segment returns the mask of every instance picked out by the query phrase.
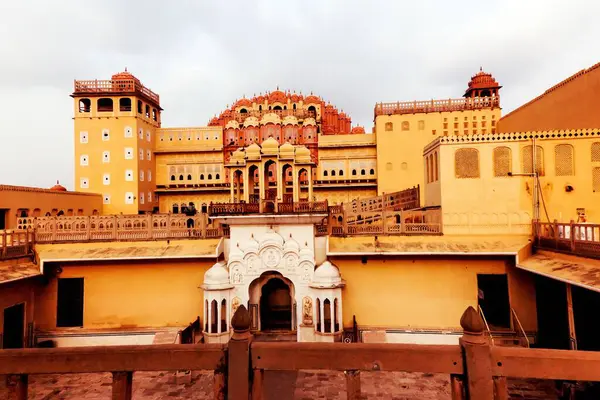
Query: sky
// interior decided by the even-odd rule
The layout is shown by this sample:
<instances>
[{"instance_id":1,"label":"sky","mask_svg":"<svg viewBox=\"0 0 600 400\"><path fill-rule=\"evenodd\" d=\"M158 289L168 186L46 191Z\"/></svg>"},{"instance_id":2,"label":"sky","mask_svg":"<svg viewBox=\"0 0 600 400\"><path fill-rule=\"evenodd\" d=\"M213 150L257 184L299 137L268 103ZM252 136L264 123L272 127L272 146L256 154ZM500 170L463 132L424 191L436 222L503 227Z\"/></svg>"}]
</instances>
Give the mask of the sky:
<instances>
[{"instance_id":1,"label":"sky","mask_svg":"<svg viewBox=\"0 0 600 400\"><path fill-rule=\"evenodd\" d=\"M373 107L378 102L458 98L463 94L470 77L482 67L503 85L500 95L504 115L565 78L600 61L600 31L597 26L600 4L599 0L453 0L303 0L299 1L175 0L104 0L100 1L42 0L0 0L0 184L50 187L57 181L73 190L74 161L72 92L74 79L107 79L126 68L161 97L163 127L202 126L236 99L279 88L317 94L351 116L353 122L370 130L373 124Z\"/></svg>"}]
</instances>

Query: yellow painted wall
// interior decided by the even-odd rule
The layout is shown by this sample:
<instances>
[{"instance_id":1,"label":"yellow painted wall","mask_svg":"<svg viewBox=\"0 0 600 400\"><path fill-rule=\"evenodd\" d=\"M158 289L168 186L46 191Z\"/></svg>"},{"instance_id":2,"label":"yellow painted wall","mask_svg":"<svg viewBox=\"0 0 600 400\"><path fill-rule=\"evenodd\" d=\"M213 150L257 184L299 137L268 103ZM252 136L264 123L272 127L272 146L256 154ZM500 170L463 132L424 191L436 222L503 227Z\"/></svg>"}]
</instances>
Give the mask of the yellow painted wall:
<instances>
[{"instance_id":1,"label":"yellow painted wall","mask_svg":"<svg viewBox=\"0 0 600 400\"><path fill-rule=\"evenodd\" d=\"M403 328L460 329L459 321L467 306L477 307L477 274L501 274L507 272L506 261L501 259L432 259L368 258L367 263L363 265L360 258L335 258L334 262L338 267L346 285L343 290L343 318L344 326L351 326L353 314L360 326L395 328ZM529 282L517 283L511 276L515 269L509 267L509 292L513 306L520 311L520 317L525 329L535 330L537 325L535 310L535 288Z\"/></svg>"},{"instance_id":2,"label":"yellow painted wall","mask_svg":"<svg viewBox=\"0 0 600 400\"><path fill-rule=\"evenodd\" d=\"M98 112L97 107L97 97L77 96L74 101L75 185L77 191L97 193L110 196L110 204L104 203L104 214L136 214L140 211L151 211L156 204L153 193L155 186L154 153L154 138L156 128L160 126L160 115L157 122L137 112L137 96L106 96L113 99L113 112ZM119 98L130 97L132 104L132 111L119 111ZM80 98L90 98L92 107L90 112L79 112L79 102ZM126 193L132 193L135 198L132 204L126 204ZM131 148L133 154L131 159L126 158L126 148ZM131 181L126 180L126 170L131 170L133 176ZM106 185L104 179L105 174L110 174L110 183ZM81 135L87 132L87 143L82 143ZM87 156L87 165L82 165L81 156ZM105 163L104 152L109 152L109 161ZM88 182L88 188L83 187L82 182L86 178ZM104 132L108 132L108 140L103 140ZM148 193L151 193L152 200L148 202ZM139 156L141 150L144 156ZM142 181L141 170L144 176ZM152 177L148 180L149 173Z\"/></svg>"},{"instance_id":3,"label":"yellow painted wall","mask_svg":"<svg viewBox=\"0 0 600 400\"><path fill-rule=\"evenodd\" d=\"M215 260L158 260L156 261L136 261L62 264L61 278L84 277L84 328L92 329L100 328L186 326L203 314L203 291L199 287L203 281L204 274ZM36 323L40 330L56 329L57 278L53 278L39 293L36 302Z\"/></svg>"},{"instance_id":4,"label":"yellow painted wall","mask_svg":"<svg viewBox=\"0 0 600 400\"><path fill-rule=\"evenodd\" d=\"M378 194L394 192L418 185L421 185L421 196L424 197L423 149L426 145L439 136L456 134L458 135L478 133L490 133L494 128L491 121L496 121L500 118L501 108L490 109L448 112L407 114L399 115L380 115L375 118L375 130L377 137L377 158ZM392 123L392 131L386 131L386 123ZM409 123L409 130L402 130L403 123Z\"/></svg>"},{"instance_id":5,"label":"yellow painted wall","mask_svg":"<svg viewBox=\"0 0 600 400\"><path fill-rule=\"evenodd\" d=\"M35 290L38 281L34 278L21 280L7 283L0 284L0 334L2 334L4 330L4 320L3 313L4 309L20 303L25 303L25 329L27 328L27 324L33 321L34 316ZM2 343L0 340L0 347L2 347Z\"/></svg>"},{"instance_id":6,"label":"yellow painted wall","mask_svg":"<svg viewBox=\"0 0 600 400\"><path fill-rule=\"evenodd\" d=\"M327 200L329 205L347 204L358 198L371 197L376 195L376 187L353 188L352 186L348 185L348 186L336 188L327 187L315 187L313 193L315 197L316 201L323 201Z\"/></svg>"}]
</instances>

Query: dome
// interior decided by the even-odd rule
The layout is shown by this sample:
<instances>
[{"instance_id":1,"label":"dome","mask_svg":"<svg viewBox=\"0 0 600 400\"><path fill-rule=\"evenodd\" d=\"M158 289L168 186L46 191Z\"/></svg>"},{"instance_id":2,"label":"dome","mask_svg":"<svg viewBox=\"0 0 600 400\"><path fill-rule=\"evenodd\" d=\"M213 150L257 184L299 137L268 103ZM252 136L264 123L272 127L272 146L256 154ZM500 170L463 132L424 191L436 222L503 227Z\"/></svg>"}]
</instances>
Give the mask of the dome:
<instances>
[{"instance_id":1,"label":"dome","mask_svg":"<svg viewBox=\"0 0 600 400\"><path fill-rule=\"evenodd\" d=\"M299 102L302 98L302 96L295 93L293 94L292 94L290 98L292 102Z\"/></svg>"},{"instance_id":2,"label":"dome","mask_svg":"<svg viewBox=\"0 0 600 400\"><path fill-rule=\"evenodd\" d=\"M56 185L52 186L50 189L50 190L62 192L66 192L67 190L64 186L60 185L58 179Z\"/></svg>"},{"instance_id":3,"label":"dome","mask_svg":"<svg viewBox=\"0 0 600 400\"><path fill-rule=\"evenodd\" d=\"M255 143L250 144L246 149L246 156L250 159L255 159L260 158L261 150L260 146L259 146Z\"/></svg>"},{"instance_id":4,"label":"dome","mask_svg":"<svg viewBox=\"0 0 600 400\"><path fill-rule=\"evenodd\" d=\"M268 98L270 103L278 102L285 103L287 102L287 98L284 92L280 91L281 90L277 90L270 93Z\"/></svg>"},{"instance_id":5,"label":"dome","mask_svg":"<svg viewBox=\"0 0 600 400\"><path fill-rule=\"evenodd\" d=\"M278 150L279 146L279 144L274 138L270 137L262 142L262 149L264 154L268 153L271 154L276 154Z\"/></svg>"},{"instance_id":6,"label":"dome","mask_svg":"<svg viewBox=\"0 0 600 400\"><path fill-rule=\"evenodd\" d=\"M252 106L252 101L248 99L244 98L242 98L235 103L234 108L240 107L245 106L243 107L248 107Z\"/></svg>"},{"instance_id":7,"label":"dome","mask_svg":"<svg viewBox=\"0 0 600 400\"><path fill-rule=\"evenodd\" d=\"M300 248L300 246L298 242L294 239L293 239L291 233L289 237L285 242L284 245L284 251L289 251L298 252Z\"/></svg>"},{"instance_id":8,"label":"dome","mask_svg":"<svg viewBox=\"0 0 600 400\"><path fill-rule=\"evenodd\" d=\"M254 117L252 116L245 119L243 125L244 127L253 126L259 126L259 122L257 117Z\"/></svg>"},{"instance_id":9,"label":"dome","mask_svg":"<svg viewBox=\"0 0 600 400\"><path fill-rule=\"evenodd\" d=\"M308 247L308 243L306 241L305 244L303 248L299 251L299 256L301 260L313 260L314 258L314 254L312 250Z\"/></svg>"},{"instance_id":10,"label":"dome","mask_svg":"<svg viewBox=\"0 0 600 400\"><path fill-rule=\"evenodd\" d=\"M208 126L215 126L219 125L219 120L216 116L214 117L209 121Z\"/></svg>"},{"instance_id":11,"label":"dome","mask_svg":"<svg viewBox=\"0 0 600 400\"><path fill-rule=\"evenodd\" d=\"M314 118L306 118L303 123L303 126L309 126L316 125L316 122Z\"/></svg>"},{"instance_id":12,"label":"dome","mask_svg":"<svg viewBox=\"0 0 600 400\"><path fill-rule=\"evenodd\" d=\"M254 237L253 233L247 243L245 243L246 245L244 248L244 252L248 253L250 252L254 252L254 253L258 252L259 246L259 245L255 238Z\"/></svg>"},{"instance_id":13,"label":"dome","mask_svg":"<svg viewBox=\"0 0 600 400\"><path fill-rule=\"evenodd\" d=\"M297 125L298 123L298 121L296 117L292 115L285 116L282 122L282 125Z\"/></svg>"},{"instance_id":14,"label":"dome","mask_svg":"<svg viewBox=\"0 0 600 400\"><path fill-rule=\"evenodd\" d=\"M204 275L203 288L208 289L225 289L230 287L229 280L229 273L226 267L222 262L218 262L211 267Z\"/></svg>"},{"instance_id":15,"label":"dome","mask_svg":"<svg viewBox=\"0 0 600 400\"><path fill-rule=\"evenodd\" d=\"M269 123L277 124L281 123L281 118L275 113L266 113L262 118L260 122L261 125L265 125Z\"/></svg>"},{"instance_id":16,"label":"dome","mask_svg":"<svg viewBox=\"0 0 600 400\"><path fill-rule=\"evenodd\" d=\"M229 109L227 109L222 112L221 117L230 117L231 115L231 110Z\"/></svg>"},{"instance_id":17,"label":"dome","mask_svg":"<svg viewBox=\"0 0 600 400\"><path fill-rule=\"evenodd\" d=\"M319 97L312 95L310 95L304 99L304 104L319 104L321 103L321 99Z\"/></svg>"},{"instance_id":18,"label":"dome","mask_svg":"<svg viewBox=\"0 0 600 400\"><path fill-rule=\"evenodd\" d=\"M328 261L324 261L320 266L316 268L313 278L313 284L320 287L336 287L342 285L342 280L338 268Z\"/></svg>"},{"instance_id":19,"label":"dome","mask_svg":"<svg viewBox=\"0 0 600 400\"><path fill-rule=\"evenodd\" d=\"M294 152L294 146L288 142L287 142L282 145L281 145L279 149L280 153L289 153L293 154Z\"/></svg>"},{"instance_id":20,"label":"dome","mask_svg":"<svg viewBox=\"0 0 600 400\"><path fill-rule=\"evenodd\" d=\"M262 237L261 243L260 246L262 248L271 245L275 245L280 247L284 245L284 240L282 236L276 232L271 229L269 229Z\"/></svg>"},{"instance_id":21,"label":"dome","mask_svg":"<svg viewBox=\"0 0 600 400\"><path fill-rule=\"evenodd\" d=\"M239 127L239 123L235 120L231 120L226 124L225 129L231 128L236 129L240 128Z\"/></svg>"},{"instance_id":22,"label":"dome","mask_svg":"<svg viewBox=\"0 0 600 400\"><path fill-rule=\"evenodd\" d=\"M364 127L359 126L355 126L357 127L352 128L351 133L354 134L365 134L365 130Z\"/></svg>"},{"instance_id":23,"label":"dome","mask_svg":"<svg viewBox=\"0 0 600 400\"><path fill-rule=\"evenodd\" d=\"M137 82L137 83L141 83L140 82L134 75L127 71L127 68L125 68L125 71L112 75L111 80L133 80Z\"/></svg>"},{"instance_id":24,"label":"dome","mask_svg":"<svg viewBox=\"0 0 600 400\"><path fill-rule=\"evenodd\" d=\"M238 261L242 260L243 258L243 253L240 247L238 242L237 245L232 247L229 254L229 262Z\"/></svg>"},{"instance_id":25,"label":"dome","mask_svg":"<svg viewBox=\"0 0 600 400\"><path fill-rule=\"evenodd\" d=\"M479 72L473 76L468 84L468 88L465 93L465 97L473 91L479 89L500 89L501 87L497 81L493 77L490 73L484 72L481 67Z\"/></svg>"}]
</instances>

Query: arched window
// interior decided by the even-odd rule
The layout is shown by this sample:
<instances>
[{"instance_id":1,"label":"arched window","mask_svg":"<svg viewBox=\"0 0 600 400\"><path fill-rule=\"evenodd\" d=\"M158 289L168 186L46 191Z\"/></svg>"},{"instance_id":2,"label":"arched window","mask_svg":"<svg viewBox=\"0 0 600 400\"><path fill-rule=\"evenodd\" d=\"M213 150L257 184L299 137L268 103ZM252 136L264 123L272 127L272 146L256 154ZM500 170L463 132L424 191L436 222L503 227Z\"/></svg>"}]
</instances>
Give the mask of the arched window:
<instances>
[{"instance_id":1,"label":"arched window","mask_svg":"<svg viewBox=\"0 0 600 400\"><path fill-rule=\"evenodd\" d=\"M137 112L138 114L142 114L143 109L143 105L142 101L138 100L137 105Z\"/></svg>"},{"instance_id":2,"label":"arched window","mask_svg":"<svg viewBox=\"0 0 600 400\"><path fill-rule=\"evenodd\" d=\"M221 308L220 313L221 313L220 317L221 323L221 332L226 332L228 331L227 322L226 312L227 308L226 305L226 301L224 298L221 303Z\"/></svg>"},{"instance_id":3,"label":"arched window","mask_svg":"<svg viewBox=\"0 0 600 400\"><path fill-rule=\"evenodd\" d=\"M63 210L60 210L57 214L57 216L63 216L65 214Z\"/></svg>"},{"instance_id":4,"label":"arched window","mask_svg":"<svg viewBox=\"0 0 600 400\"><path fill-rule=\"evenodd\" d=\"M179 208L178 203L177 205L176 203L172 205L172 213L174 214L178 214L179 212Z\"/></svg>"},{"instance_id":5,"label":"arched window","mask_svg":"<svg viewBox=\"0 0 600 400\"><path fill-rule=\"evenodd\" d=\"M352 171L352 175L355 176L357 175L357 173L356 169L353 169Z\"/></svg>"},{"instance_id":6,"label":"arched window","mask_svg":"<svg viewBox=\"0 0 600 400\"><path fill-rule=\"evenodd\" d=\"M179 175L179 180L182 181L184 180L184 176L182 175L183 174Z\"/></svg>"},{"instance_id":7,"label":"arched window","mask_svg":"<svg viewBox=\"0 0 600 400\"><path fill-rule=\"evenodd\" d=\"M150 107L151 106L147 105L145 107L145 116L146 118L150 118Z\"/></svg>"},{"instance_id":8,"label":"arched window","mask_svg":"<svg viewBox=\"0 0 600 400\"><path fill-rule=\"evenodd\" d=\"M533 149L532 145L528 145L523 148L522 153L522 167L523 173L529 174L533 173L532 162L533 164ZM540 146L536 146L536 171L539 176L544 176L544 159L543 148Z\"/></svg>"},{"instance_id":9,"label":"arched window","mask_svg":"<svg viewBox=\"0 0 600 400\"><path fill-rule=\"evenodd\" d=\"M403 121L401 125L401 129L402 131L406 131L410 130L410 123L407 121Z\"/></svg>"},{"instance_id":10,"label":"arched window","mask_svg":"<svg viewBox=\"0 0 600 400\"><path fill-rule=\"evenodd\" d=\"M152 111L152 119L155 121L157 121L157 110L153 108Z\"/></svg>"},{"instance_id":11,"label":"arched window","mask_svg":"<svg viewBox=\"0 0 600 400\"><path fill-rule=\"evenodd\" d=\"M176 176L175 175L171 175L170 178L171 181L175 181L176 180Z\"/></svg>"},{"instance_id":12,"label":"arched window","mask_svg":"<svg viewBox=\"0 0 600 400\"><path fill-rule=\"evenodd\" d=\"M91 100L87 98L84 98L79 100L79 112L82 113L86 113L91 111Z\"/></svg>"},{"instance_id":13,"label":"arched window","mask_svg":"<svg viewBox=\"0 0 600 400\"><path fill-rule=\"evenodd\" d=\"M207 177L208 180L212 180L212 174L208 174Z\"/></svg>"},{"instance_id":14,"label":"arched window","mask_svg":"<svg viewBox=\"0 0 600 400\"><path fill-rule=\"evenodd\" d=\"M374 169L372 167L369 172L371 174L369 175L374 175L375 173Z\"/></svg>"},{"instance_id":15,"label":"arched window","mask_svg":"<svg viewBox=\"0 0 600 400\"><path fill-rule=\"evenodd\" d=\"M128 112L132 110L132 107L131 98L120 98L119 101L119 111L124 112Z\"/></svg>"},{"instance_id":16,"label":"arched window","mask_svg":"<svg viewBox=\"0 0 600 400\"><path fill-rule=\"evenodd\" d=\"M208 300L205 300L205 306L204 310L205 324L204 330L205 332L209 332L209 305Z\"/></svg>"},{"instance_id":17,"label":"arched window","mask_svg":"<svg viewBox=\"0 0 600 400\"><path fill-rule=\"evenodd\" d=\"M438 176L438 155L437 151L435 152L434 153L434 181L438 181L439 177Z\"/></svg>"},{"instance_id":18,"label":"arched window","mask_svg":"<svg viewBox=\"0 0 600 400\"><path fill-rule=\"evenodd\" d=\"M278 105L276 106L275 107L274 105L273 110L278 110L278 111L282 110L282 107Z\"/></svg>"},{"instance_id":19,"label":"arched window","mask_svg":"<svg viewBox=\"0 0 600 400\"><path fill-rule=\"evenodd\" d=\"M428 157L428 180L429 182L433 182L433 156L431 153Z\"/></svg>"},{"instance_id":20,"label":"arched window","mask_svg":"<svg viewBox=\"0 0 600 400\"><path fill-rule=\"evenodd\" d=\"M385 124L385 131L392 131L393 129L393 124L392 122L388 122L386 123Z\"/></svg>"},{"instance_id":21,"label":"arched window","mask_svg":"<svg viewBox=\"0 0 600 400\"><path fill-rule=\"evenodd\" d=\"M570 176L574 175L574 169L573 162L574 158L573 154L574 150L572 145L568 144L560 144L555 146L555 176Z\"/></svg>"},{"instance_id":22,"label":"arched window","mask_svg":"<svg viewBox=\"0 0 600 400\"><path fill-rule=\"evenodd\" d=\"M112 112L113 110L113 100L110 98L101 98L97 100L97 108L99 112Z\"/></svg>"},{"instance_id":23,"label":"arched window","mask_svg":"<svg viewBox=\"0 0 600 400\"><path fill-rule=\"evenodd\" d=\"M317 298L316 305L316 324L317 330L318 332L322 332L321 319L321 307L320 300L321 299Z\"/></svg>"},{"instance_id":24,"label":"arched window","mask_svg":"<svg viewBox=\"0 0 600 400\"><path fill-rule=\"evenodd\" d=\"M204 180L205 178L204 174L200 174L200 180Z\"/></svg>"},{"instance_id":25,"label":"arched window","mask_svg":"<svg viewBox=\"0 0 600 400\"><path fill-rule=\"evenodd\" d=\"M600 167L594 167L592 171L592 186L593 192L597 192L596 193L600 192Z\"/></svg>"},{"instance_id":26,"label":"arched window","mask_svg":"<svg viewBox=\"0 0 600 400\"><path fill-rule=\"evenodd\" d=\"M328 176L328 171L326 170L323 171L323 176Z\"/></svg>"},{"instance_id":27,"label":"arched window","mask_svg":"<svg viewBox=\"0 0 600 400\"><path fill-rule=\"evenodd\" d=\"M334 170L331 171L331 176L336 176L336 171Z\"/></svg>"},{"instance_id":28,"label":"arched window","mask_svg":"<svg viewBox=\"0 0 600 400\"><path fill-rule=\"evenodd\" d=\"M600 162L600 142L593 142L591 146L591 161L594 162Z\"/></svg>"},{"instance_id":29,"label":"arched window","mask_svg":"<svg viewBox=\"0 0 600 400\"><path fill-rule=\"evenodd\" d=\"M339 332L340 328L339 323L339 315L338 302L338 298L334 299L334 308L333 312L334 316L334 330L335 332Z\"/></svg>"},{"instance_id":30,"label":"arched window","mask_svg":"<svg viewBox=\"0 0 600 400\"><path fill-rule=\"evenodd\" d=\"M343 171L341 168L339 171L339 175L338 173L339 176L343 176Z\"/></svg>"},{"instance_id":31,"label":"arched window","mask_svg":"<svg viewBox=\"0 0 600 400\"><path fill-rule=\"evenodd\" d=\"M192 180L192 178L191 174L188 174L187 176L187 180L190 181Z\"/></svg>"},{"instance_id":32,"label":"arched window","mask_svg":"<svg viewBox=\"0 0 600 400\"><path fill-rule=\"evenodd\" d=\"M316 115L316 110L315 106L312 105L308 107L308 111L310 115L311 113L314 118Z\"/></svg>"},{"instance_id":33,"label":"arched window","mask_svg":"<svg viewBox=\"0 0 600 400\"><path fill-rule=\"evenodd\" d=\"M215 176L215 179L218 180L220 179L220 174L217 173Z\"/></svg>"},{"instance_id":34,"label":"arched window","mask_svg":"<svg viewBox=\"0 0 600 400\"><path fill-rule=\"evenodd\" d=\"M456 150L455 155L455 174L456 178L479 178L480 174L479 167L479 154L477 150L473 148L465 148Z\"/></svg>"},{"instance_id":35,"label":"arched window","mask_svg":"<svg viewBox=\"0 0 600 400\"><path fill-rule=\"evenodd\" d=\"M331 303L329 299L325 299L323 303L324 326L323 332L327 333L331 333L331 319L332 315L331 310Z\"/></svg>"},{"instance_id":36,"label":"arched window","mask_svg":"<svg viewBox=\"0 0 600 400\"><path fill-rule=\"evenodd\" d=\"M211 316L211 320L210 333L217 333L218 327L217 329L218 313L218 304L216 300L212 300L211 305L211 311L212 315Z\"/></svg>"},{"instance_id":37,"label":"arched window","mask_svg":"<svg viewBox=\"0 0 600 400\"><path fill-rule=\"evenodd\" d=\"M366 175L366 173L365 169L361 169L361 175L364 175L362 176Z\"/></svg>"},{"instance_id":38,"label":"arched window","mask_svg":"<svg viewBox=\"0 0 600 400\"><path fill-rule=\"evenodd\" d=\"M494 176L498 177L507 176L512 169L512 159L511 148L504 146L494 148L493 158L494 166Z\"/></svg>"},{"instance_id":39,"label":"arched window","mask_svg":"<svg viewBox=\"0 0 600 400\"><path fill-rule=\"evenodd\" d=\"M430 183L431 182L430 177L430 169L429 156L428 156L426 157L425 158L425 165L426 169L425 173L426 183Z\"/></svg>"}]
</instances>

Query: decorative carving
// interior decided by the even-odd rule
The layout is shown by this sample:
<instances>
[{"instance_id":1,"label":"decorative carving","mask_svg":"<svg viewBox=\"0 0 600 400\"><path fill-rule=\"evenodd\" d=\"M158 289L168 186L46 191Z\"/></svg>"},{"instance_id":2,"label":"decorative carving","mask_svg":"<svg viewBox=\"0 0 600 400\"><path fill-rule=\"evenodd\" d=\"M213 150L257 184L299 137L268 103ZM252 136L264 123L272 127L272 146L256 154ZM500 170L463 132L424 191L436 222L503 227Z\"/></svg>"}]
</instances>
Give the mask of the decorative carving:
<instances>
[{"instance_id":1,"label":"decorative carving","mask_svg":"<svg viewBox=\"0 0 600 400\"><path fill-rule=\"evenodd\" d=\"M255 274L256 272L256 266L257 258L255 255L251 255L247 260L247 272L250 274Z\"/></svg>"},{"instance_id":2,"label":"decorative carving","mask_svg":"<svg viewBox=\"0 0 600 400\"><path fill-rule=\"evenodd\" d=\"M239 284L243 283L243 277L241 272L239 268L236 267L232 272L232 283L235 284Z\"/></svg>"},{"instance_id":3,"label":"decorative carving","mask_svg":"<svg viewBox=\"0 0 600 400\"><path fill-rule=\"evenodd\" d=\"M303 324L306 325L313 325L313 306L312 299L308 296L303 298Z\"/></svg>"},{"instance_id":4,"label":"decorative carving","mask_svg":"<svg viewBox=\"0 0 600 400\"><path fill-rule=\"evenodd\" d=\"M232 300L231 304L232 310L232 315L234 315L241 303L241 300L237 297L236 297Z\"/></svg>"},{"instance_id":5,"label":"decorative carving","mask_svg":"<svg viewBox=\"0 0 600 400\"><path fill-rule=\"evenodd\" d=\"M286 267L289 272L293 272L297 263L297 260L295 256L293 255L288 255L286 258Z\"/></svg>"},{"instance_id":6,"label":"decorative carving","mask_svg":"<svg viewBox=\"0 0 600 400\"><path fill-rule=\"evenodd\" d=\"M281 259L281 254L274 248L270 248L266 250L265 249L263 256L263 262L265 266L269 268L273 268L277 266L279 263Z\"/></svg>"},{"instance_id":7,"label":"decorative carving","mask_svg":"<svg viewBox=\"0 0 600 400\"><path fill-rule=\"evenodd\" d=\"M309 282L310 280L310 267L309 265L305 265L303 268L302 277L302 281L305 282Z\"/></svg>"}]
</instances>

